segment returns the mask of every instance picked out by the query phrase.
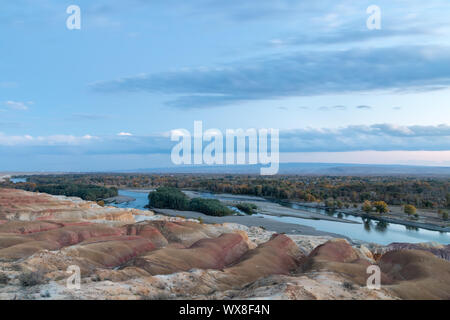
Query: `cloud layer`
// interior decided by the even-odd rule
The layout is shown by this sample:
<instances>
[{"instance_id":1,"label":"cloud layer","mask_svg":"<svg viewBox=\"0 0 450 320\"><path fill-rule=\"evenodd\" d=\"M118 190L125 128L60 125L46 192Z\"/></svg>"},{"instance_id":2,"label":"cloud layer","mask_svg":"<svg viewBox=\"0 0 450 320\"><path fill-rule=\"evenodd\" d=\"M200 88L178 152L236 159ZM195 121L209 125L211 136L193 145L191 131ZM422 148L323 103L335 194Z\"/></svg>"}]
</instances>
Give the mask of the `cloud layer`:
<instances>
[{"instance_id":1,"label":"cloud layer","mask_svg":"<svg viewBox=\"0 0 450 320\"><path fill-rule=\"evenodd\" d=\"M169 106L184 108L214 107L244 101L270 99L287 97L356 92L376 90L428 90L450 86L450 47L407 47L364 49L354 49L339 51L299 52L283 56L274 56L213 68L202 68L156 74L134 76L112 81L98 82L90 86L94 91L106 93L129 92L146 92L170 95L178 97L167 102Z\"/></svg>"},{"instance_id":2,"label":"cloud layer","mask_svg":"<svg viewBox=\"0 0 450 320\"><path fill-rule=\"evenodd\" d=\"M379 124L368 126L350 126L333 129L319 129L311 128L280 131L280 152L338 152L375 150L373 151L439 151L450 150L450 126L445 124L437 126L399 126L388 124ZM90 154L168 154L176 143L171 142L168 133L150 136L136 136L127 134L99 137L88 135L81 136L63 135L58 135L43 137L35 137L27 135L21 136L8 136L0 133L0 150L6 154L18 151L26 153L31 151L40 154L65 154L69 153Z\"/></svg>"}]
</instances>

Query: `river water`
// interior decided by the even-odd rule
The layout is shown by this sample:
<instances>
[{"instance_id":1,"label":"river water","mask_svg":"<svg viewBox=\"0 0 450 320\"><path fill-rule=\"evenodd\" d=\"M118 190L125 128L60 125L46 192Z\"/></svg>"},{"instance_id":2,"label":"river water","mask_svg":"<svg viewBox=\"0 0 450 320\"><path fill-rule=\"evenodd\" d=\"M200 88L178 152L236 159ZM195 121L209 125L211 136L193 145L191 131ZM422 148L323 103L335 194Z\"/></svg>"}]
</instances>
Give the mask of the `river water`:
<instances>
[{"instance_id":1,"label":"river water","mask_svg":"<svg viewBox=\"0 0 450 320\"><path fill-rule=\"evenodd\" d=\"M344 235L352 239L381 244L386 245L395 242L404 242L411 243L428 242L432 241L444 244L450 244L450 237L449 233L411 228L398 224L380 222L375 220L369 220L349 215L342 215L342 218L363 223L359 224L352 224L333 221L307 219L288 217L282 217L257 214L261 217L287 223L291 223L309 226L313 227L318 230L328 232ZM148 202L148 193L128 190L120 190L119 195L128 196L136 199L135 201L119 204L114 206L125 208L134 208L144 210ZM331 213L321 209L299 207L294 204L290 206L295 209L330 215ZM201 193L201 196L207 198L216 198L216 195L209 193ZM243 200L238 198L234 198L235 200ZM229 200L233 199L231 194Z\"/></svg>"}]
</instances>

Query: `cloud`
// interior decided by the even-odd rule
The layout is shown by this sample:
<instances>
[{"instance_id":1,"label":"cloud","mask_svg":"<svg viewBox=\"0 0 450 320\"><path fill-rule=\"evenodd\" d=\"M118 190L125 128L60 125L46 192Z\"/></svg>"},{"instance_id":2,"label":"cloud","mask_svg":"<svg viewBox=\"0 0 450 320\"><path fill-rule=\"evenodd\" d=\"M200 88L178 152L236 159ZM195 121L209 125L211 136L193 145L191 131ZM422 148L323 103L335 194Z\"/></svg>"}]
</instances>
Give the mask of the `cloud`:
<instances>
[{"instance_id":1,"label":"cloud","mask_svg":"<svg viewBox=\"0 0 450 320\"><path fill-rule=\"evenodd\" d=\"M29 108L28 104L29 105L33 104L33 102L23 102L11 101L7 101L3 104L11 109L16 110L28 110Z\"/></svg>"},{"instance_id":2,"label":"cloud","mask_svg":"<svg viewBox=\"0 0 450 320\"><path fill-rule=\"evenodd\" d=\"M365 110L369 110L373 108L370 106L365 105L361 105L356 107L358 109Z\"/></svg>"},{"instance_id":3,"label":"cloud","mask_svg":"<svg viewBox=\"0 0 450 320\"><path fill-rule=\"evenodd\" d=\"M99 138L88 134L80 137L79 136L67 135L59 134L61 135L41 136L21 135L17 135L13 136L0 133L0 146L61 146L73 145L74 146L79 146L86 142L99 140Z\"/></svg>"},{"instance_id":4,"label":"cloud","mask_svg":"<svg viewBox=\"0 0 450 320\"><path fill-rule=\"evenodd\" d=\"M283 152L323 152L364 151L368 150L383 151L437 151L450 150L450 126L445 124L436 126L401 126L390 124L377 124L369 126L364 125L356 126L351 126L334 129L302 129L286 131L280 133L280 147Z\"/></svg>"},{"instance_id":5,"label":"cloud","mask_svg":"<svg viewBox=\"0 0 450 320\"><path fill-rule=\"evenodd\" d=\"M359 20L353 21L342 27L324 28L321 30L317 30L313 33L305 33L300 35L296 34L285 39L274 39L269 41L269 45L276 47L283 46L295 46L318 45L332 45L358 43L376 40L381 40L386 41L395 38L407 39L416 38L420 36L431 36L436 35L435 31L428 29L424 27L420 28L407 25L405 29L391 29L383 28L380 30L375 31L367 29Z\"/></svg>"},{"instance_id":6,"label":"cloud","mask_svg":"<svg viewBox=\"0 0 450 320\"><path fill-rule=\"evenodd\" d=\"M420 47L408 47L357 49L308 52L304 51L286 55L268 56L261 58L213 68L201 68L135 76L109 81L98 82L90 85L91 89L99 93L144 92L166 95L173 98L166 105L181 108L192 108L213 107L233 104L239 102L288 97L371 91L372 90L411 91L450 87L450 47Z\"/></svg>"},{"instance_id":7,"label":"cloud","mask_svg":"<svg viewBox=\"0 0 450 320\"><path fill-rule=\"evenodd\" d=\"M130 133L126 132L121 132L116 135L120 136L134 136Z\"/></svg>"},{"instance_id":8,"label":"cloud","mask_svg":"<svg viewBox=\"0 0 450 320\"><path fill-rule=\"evenodd\" d=\"M72 114L68 119L68 120L81 121L91 121L105 120L110 118L110 116L101 114L88 114L80 113L78 114Z\"/></svg>"},{"instance_id":9,"label":"cloud","mask_svg":"<svg viewBox=\"0 0 450 320\"><path fill-rule=\"evenodd\" d=\"M326 152L371 151L443 151L450 150L450 126L445 124L434 126L402 126L391 124L376 124L374 125L357 125L338 128L308 128L280 131L280 152ZM141 155L146 154L169 154L175 144L167 133L162 133L149 136L120 135L99 137L90 135L81 136L61 135L34 137L29 135L15 136L8 136L0 133L0 152L5 155L21 153L26 154L84 154L88 155L127 154Z\"/></svg>"},{"instance_id":10,"label":"cloud","mask_svg":"<svg viewBox=\"0 0 450 320\"><path fill-rule=\"evenodd\" d=\"M330 111L334 110L343 111L347 109L347 107L346 106L338 105L336 106L329 107L325 106L319 107L318 110L323 111Z\"/></svg>"}]
</instances>

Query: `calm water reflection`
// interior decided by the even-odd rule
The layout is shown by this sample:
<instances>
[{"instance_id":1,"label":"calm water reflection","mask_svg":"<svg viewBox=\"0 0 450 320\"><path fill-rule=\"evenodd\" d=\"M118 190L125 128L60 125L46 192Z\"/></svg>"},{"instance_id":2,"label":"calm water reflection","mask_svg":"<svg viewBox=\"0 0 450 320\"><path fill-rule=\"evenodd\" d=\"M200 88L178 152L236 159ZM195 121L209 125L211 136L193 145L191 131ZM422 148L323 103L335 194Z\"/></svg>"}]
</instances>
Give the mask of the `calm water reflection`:
<instances>
[{"instance_id":1,"label":"calm water reflection","mask_svg":"<svg viewBox=\"0 0 450 320\"><path fill-rule=\"evenodd\" d=\"M322 231L335 233L343 235L353 239L382 244L388 244L394 242L407 242L411 243L435 241L444 244L450 244L450 237L448 233L433 231L373 220L349 215L320 209L300 207L292 203L291 207L301 210L314 212L329 215L335 215L345 219L360 222L362 224L351 224L332 221L307 219L288 217L281 217L257 214L262 217L288 223L293 223L310 226ZM145 210L145 207L148 203L147 193L125 190L120 190L118 194L133 197L136 201L115 205L119 207L130 208L135 208ZM210 193L202 193L201 197L215 198L216 196Z\"/></svg>"}]
</instances>

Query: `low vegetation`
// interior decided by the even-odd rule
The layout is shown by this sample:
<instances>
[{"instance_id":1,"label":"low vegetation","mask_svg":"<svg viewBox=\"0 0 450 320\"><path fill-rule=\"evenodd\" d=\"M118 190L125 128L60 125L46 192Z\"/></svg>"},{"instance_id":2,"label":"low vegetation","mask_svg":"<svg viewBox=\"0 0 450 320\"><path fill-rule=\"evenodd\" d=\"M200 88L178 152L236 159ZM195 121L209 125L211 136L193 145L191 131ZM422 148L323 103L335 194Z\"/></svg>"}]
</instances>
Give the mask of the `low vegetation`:
<instances>
[{"instance_id":1,"label":"low vegetation","mask_svg":"<svg viewBox=\"0 0 450 320\"><path fill-rule=\"evenodd\" d=\"M189 200L187 196L180 190L176 188L170 187L159 187L155 192L150 192L148 197L149 201L149 206L156 208L172 209L176 210L180 210L184 211L189 209Z\"/></svg>"},{"instance_id":2,"label":"low vegetation","mask_svg":"<svg viewBox=\"0 0 450 320\"><path fill-rule=\"evenodd\" d=\"M19 281L21 286L24 287L29 287L38 285L43 284L47 281L46 280L43 274L43 272L39 271L33 271L35 272L30 272L22 273L19 277Z\"/></svg>"},{"instance_id":3,"label":"low vegetation","mask_svg":"<svg viewBox=\"0 0 450 320\"><path fill-rule=\"evenodd\" d=\"M34 191L40 191L40 186L70 185L89 186L111 189L113 197L115 188L131 189L136 188L146 189L164 187L240 195L247 195L263 197L271 199L304 202L320 202L333 209L352 208L361 207L363 211L369 212L377 211L384 214L386 207L382 205L375 208L374 204L383 202L388 206L401 206L410 205L416 207L418 212L408 215L413 216L422 209L440 210L442 219L448 219L448 213L442 214L450 209L450 180L446 177L370 176L305 176L289 175L265 176L236 174L232 175L222 174L139 174L135 173L123 174L98 174L35 175L27 177L27 182L14 184L7 181L0 185ZM55 194L62 194L72 196L79 196L87 200L98 200L105 197L109 191L101 189L97 191L91 190L87 193L64 187L63 191L53 188L43 191ZM370 203L370 205L360 205Z\"/></svg>"},{"instance_id":4,"label":"low vegetation","mask_svg":"<svg viewBox=\"0 0 450 320\"><path fill-rule=\"evenodd\" d=\"M118 195L118 189L114 187L109 188L100 186L83 184L65 183L40 184L26 182L22 183L11 184L7 186L28 191L35 192L47 193L53 195L62 195L72 197L78 197L84 200L91 201L100 201L107 198L114 197Z\"/></svg>"},{"instance_id":5,"label":"low vegetation","mask_svg":"<svg viewBox=\"0 0 450 320\"><path fill-rule=\"evenodd\" d=\"M415 206L407 204L407 205L404 206L404 213L410 216L411 215L415 215L417 210Z\"/></svg>"},{"instance_id":6,"label":"low vegetation","mask_svg":"<svg viewBox=\"0 0 450 320\"><path fill-rule=\"evenodd\" d=\"M9 277L4 273L0 273L0 285L4 285L8 284L9 280Z\"/></svg>"},{"instance_id":7,"label":"low vegetation","mask_svg":"<svg viewBox=\"0 0 450 320\"><path fill-rule=\"evenodd\" d=\"M193 198L190 202L190 210L199 212L203 213L207 215L216 216L225 216L233 214L233 211L229 208L222 204L218 199L213 199Z\"/></svg>"},{"instance_id":8,"label":"low vegetation","mask_svg":"<svg viewBox=\"0 0 450 320\"><path fill-rule=\"evenodd\" d=\"M256 211L258 208L255 204L249 203L240 203L236 205L236 208L245 213L249 215L251 215L257 213Z\"/></svg>"},{"instance_id":9,"label":"low vegetation","mask_svg":"<svg viewBox=\"0 0 450 320\"><path fill-rule=\"evenodd\" d=\"M161 187L149 193L149 207L168 209L180 210L184 211L188 210L200 212L212 216L224 216L233 214L232 210L224 205L218 199L209 199L195 198L191 200L179 189L171 187Z\"/></svg>"}]
</instances>

